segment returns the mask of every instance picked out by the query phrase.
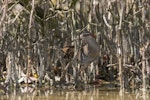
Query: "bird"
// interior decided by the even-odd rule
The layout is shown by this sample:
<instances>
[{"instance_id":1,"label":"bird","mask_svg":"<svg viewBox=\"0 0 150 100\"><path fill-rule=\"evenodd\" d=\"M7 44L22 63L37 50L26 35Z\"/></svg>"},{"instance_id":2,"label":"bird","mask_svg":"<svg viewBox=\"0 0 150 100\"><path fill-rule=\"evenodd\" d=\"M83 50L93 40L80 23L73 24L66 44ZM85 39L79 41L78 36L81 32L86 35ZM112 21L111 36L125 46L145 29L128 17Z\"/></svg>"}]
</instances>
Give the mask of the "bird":
<instances>
[{"instance_id":1,"label":"bird","mask_svg":"<svg viewBox=\"0 0 150 100\"><path fill-rule=\"evenodd\" d=\"M96 37L94 36L95 35L89 32L85 32L85 33L80 34L81 44L81 59L80 63L83 65L88 65L99 57L99 51L100 49L98 43L96 41Z\"/></svg>"},{"instance_id":2,"label":"bird","mask_svg":"<svg viewBox=\"0 0 150 100\"><path fill-rule=\"evenodd\" d=\"M76 40L82 41L81 42L81 46L78 47L80 47L78 51L77 56L75 56L77 58L74 58L75 59L82 65L86 65L86 66L90 64L92 61L96 60L99 56L99 51L100 49L98 43L96 41L96 36L93 34L89 32L84 32L80 34L79 39ZM71 60L73 59L74 56L75 49L75 46L66 46L61 49L62 50L64 54L63 58Z\"/></svg>"}]
</instances>

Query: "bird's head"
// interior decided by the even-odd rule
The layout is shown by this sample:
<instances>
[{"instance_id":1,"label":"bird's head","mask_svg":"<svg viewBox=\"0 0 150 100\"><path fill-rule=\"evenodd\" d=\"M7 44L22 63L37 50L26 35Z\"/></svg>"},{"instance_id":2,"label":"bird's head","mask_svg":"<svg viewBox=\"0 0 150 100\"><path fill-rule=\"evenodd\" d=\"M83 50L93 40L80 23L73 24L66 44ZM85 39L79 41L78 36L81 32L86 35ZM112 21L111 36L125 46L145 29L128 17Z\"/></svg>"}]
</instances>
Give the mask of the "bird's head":
<instances>
[{"instance_id":1,"label":"bird's head","mask_svg":"<svg viewBox=\"0 0 150 100\"><path fill-rule=\"evenodd\" d=\"M80 34L80 39L87 39L92 38L96 39L96 36L93 34L89 32L85 32Z\"/></svg>"}]
</instances>

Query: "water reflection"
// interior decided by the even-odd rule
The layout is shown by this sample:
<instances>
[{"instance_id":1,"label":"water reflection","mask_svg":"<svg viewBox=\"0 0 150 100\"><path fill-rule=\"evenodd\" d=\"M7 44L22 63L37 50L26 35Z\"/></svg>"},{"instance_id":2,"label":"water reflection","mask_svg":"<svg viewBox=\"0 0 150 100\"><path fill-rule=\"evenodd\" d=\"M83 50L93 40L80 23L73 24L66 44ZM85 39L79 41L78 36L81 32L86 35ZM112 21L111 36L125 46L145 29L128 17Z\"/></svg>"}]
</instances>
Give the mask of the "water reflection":
<instances>
[{"instance_id":1,"label":"water reflection","mask_svg":"<svg viewBox=\"0 0 150 100\"><path fill-rule=\"evenodd\" d=\"M89 86L83 91L79 91L67 90L55 89L45 88L37 89L34 87L24 87L18 92L15 91L10 94L2 95L0 95L0 100L150 100L150 94L148 93L145 94L145 98L142 94L142 92L132 93L124 93L124 95L120 96L118 90L110 89L106 89L95 87Z\"/></svg>"}]
</instances>

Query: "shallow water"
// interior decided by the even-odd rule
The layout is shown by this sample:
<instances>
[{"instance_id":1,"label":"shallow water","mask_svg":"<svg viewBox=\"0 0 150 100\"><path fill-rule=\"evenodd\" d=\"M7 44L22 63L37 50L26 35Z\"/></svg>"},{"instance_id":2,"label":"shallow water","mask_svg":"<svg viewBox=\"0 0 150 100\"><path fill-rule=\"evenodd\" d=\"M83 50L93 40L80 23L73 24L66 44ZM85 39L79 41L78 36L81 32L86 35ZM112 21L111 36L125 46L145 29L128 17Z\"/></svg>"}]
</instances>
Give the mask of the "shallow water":
<instances>
[{"instance_id":1,"label":"shallow water","mask_svg":"<svg viewBox=\"0 0 150 100\"><path fill-rule=\"evenodd\" d=\"M107 89L95 87L88 87L83 91L65 90L59 89L56 90L48 88L49 89L37 89L29 88L31 89L26 89L23 91L17 92L15 91L10 94L2 95L0 95L0 100L150 100L150 94L148 93L143 96L142 93L143 92L129 93L124 93L124 95L119 95L119 91L115 89Z\"/></svg>"}]
</instances>

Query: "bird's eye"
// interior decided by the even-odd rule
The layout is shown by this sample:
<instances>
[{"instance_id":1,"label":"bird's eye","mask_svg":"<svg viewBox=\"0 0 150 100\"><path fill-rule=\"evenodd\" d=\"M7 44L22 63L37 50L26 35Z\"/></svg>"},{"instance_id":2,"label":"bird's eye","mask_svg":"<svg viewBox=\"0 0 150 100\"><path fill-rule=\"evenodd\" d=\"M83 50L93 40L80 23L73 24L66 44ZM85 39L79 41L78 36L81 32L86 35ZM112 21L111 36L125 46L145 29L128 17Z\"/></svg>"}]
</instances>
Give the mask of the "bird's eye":
<instances>
[{"instance_id":1,"label":"bird's eye","mask_svg":"<svg viewBox=\"0 0 150 100\"><path fill-rule=\"evenodd\" d=\"M91 34L83 34L84 37L86 37L90 35Z\"/></svg>"}]
</instances>

